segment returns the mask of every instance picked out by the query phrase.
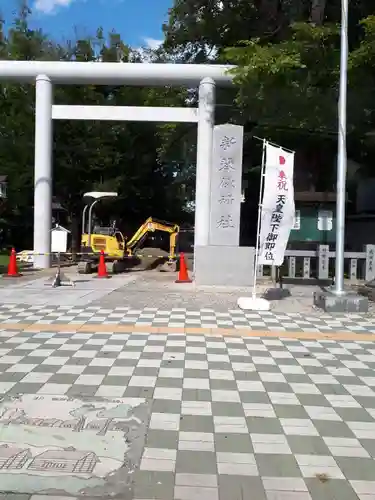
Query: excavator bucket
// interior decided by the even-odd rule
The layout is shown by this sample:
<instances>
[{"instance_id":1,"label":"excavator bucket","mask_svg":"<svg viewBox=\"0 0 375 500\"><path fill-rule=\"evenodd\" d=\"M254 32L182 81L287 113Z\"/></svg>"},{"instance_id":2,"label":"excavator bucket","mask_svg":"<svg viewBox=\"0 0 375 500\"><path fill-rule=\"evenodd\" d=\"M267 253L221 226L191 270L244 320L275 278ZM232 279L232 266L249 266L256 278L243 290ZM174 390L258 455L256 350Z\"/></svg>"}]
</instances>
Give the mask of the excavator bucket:
<instances>
[{"instance_id":1,"label":"excavator bucket","mask_svg":"<svg viewBox=\"0 0 375 500\"><path fill-rule=\"evenodd\" d=\"M175 260L168 260L167 262L163 263L160 267L160 272L176 272L177 270L177 261Z\"/></svg>"}]
</instances>

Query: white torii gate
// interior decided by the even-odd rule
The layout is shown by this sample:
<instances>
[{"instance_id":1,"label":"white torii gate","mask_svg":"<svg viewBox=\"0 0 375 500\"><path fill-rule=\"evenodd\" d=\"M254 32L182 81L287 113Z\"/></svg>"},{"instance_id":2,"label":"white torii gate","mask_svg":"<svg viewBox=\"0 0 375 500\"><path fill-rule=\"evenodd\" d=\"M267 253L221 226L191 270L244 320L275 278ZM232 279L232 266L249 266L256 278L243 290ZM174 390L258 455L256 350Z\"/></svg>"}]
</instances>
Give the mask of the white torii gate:
<instances>
[{"instance_id":1,"label":"white torii gate","mask_svg":"<svg viewBox=\"0 0 375 500\"><path fill-rule=\"evenodd\" d=\"M35 131L34 223L34 252L38 254L34 260L34 268L49 268L51 264L50 253L51 243L52 199L52 119L168 122L186 122L197 123L197 142L195 220L195 246L207 246L209 233L211 166L215 100L215 86L227 86L231 84L233 77L227 73L231 66L213 65L131 63L76 62L31 61L0 61L0 81L36 82ZM192 87L199 85L199 103L197 108L84 106L53 105L53 84L80 84L152 86L162 86L166 85Z\"/></svg>"}]
</instances>

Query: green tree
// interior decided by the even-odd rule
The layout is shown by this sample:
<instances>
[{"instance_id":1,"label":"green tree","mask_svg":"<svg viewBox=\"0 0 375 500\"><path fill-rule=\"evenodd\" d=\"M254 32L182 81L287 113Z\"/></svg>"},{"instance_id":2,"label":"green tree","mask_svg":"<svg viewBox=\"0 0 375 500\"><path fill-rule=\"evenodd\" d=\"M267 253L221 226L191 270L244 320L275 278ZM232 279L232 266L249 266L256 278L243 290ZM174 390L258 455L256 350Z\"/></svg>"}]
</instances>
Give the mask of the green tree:
<instances>
[{"instance_id":1,"label":"green tree","mask_svg":"<svg viewBox=\"0 0 375 500\"><path fill-rule=\"evenodd\" d=\"M8 198L3 215L6 224L11 230L10 240L12 244L25 244L25 235L31 231L32 223L33 189L34 118L35 108L33 88L30 86L10 83L0 85L0 111L2 118L0 125L0 153L1 175L8 176ZM0 55L1 59L26 60L38 60L59 58L60 48L47 39L42 32L29 29L28 24L29 9L26 2L22 2L19 11L7 33L4 29L4 22L0 21ZM19 227L23 227L24 231L19 231Z\"/></svg>"},{"instance_id":2,"label":"green tree","mask_svg":"<svg viewBox=\"0 0 375 500\"><path fill-rule=\"evenodd\" d=\"M99 206L98 213L103 219L116 218L125 230L131 231L149 215L180 221L183 216L184 200L177 178L175 166L170 162L162 161L160 153L164 148L164 127L158 124L74 121L69 122L57 121L54 125L54 180L53 193L67 210L77 245L84 192L98 188L115 190L120 194L115 203ZM10 238L11 244L27 247L31 246L32 230L35 95L33 86L10 83L0 85L0 111L3 117L0 127L0 159L2 166L1 175L8 175L9 197L5 216L8 223L15 228L14 235ZM57 44L42 32L31 30L28 22L30 10L24 2L10 29L6 32L2 20L0 24L0 58L16 60L61 60L125 62L139 61L140 54L123 43L120 36L114 32L105 37L102 29L98 29L96 36L68 43L64 46ZM153 89L118 86L88 86L71 85L54 87L55 103L65 104L120 105L124 106L163 105L170 102L181 103L184 99L184 91L161 88Z\"/></svg>"}]
</instances>

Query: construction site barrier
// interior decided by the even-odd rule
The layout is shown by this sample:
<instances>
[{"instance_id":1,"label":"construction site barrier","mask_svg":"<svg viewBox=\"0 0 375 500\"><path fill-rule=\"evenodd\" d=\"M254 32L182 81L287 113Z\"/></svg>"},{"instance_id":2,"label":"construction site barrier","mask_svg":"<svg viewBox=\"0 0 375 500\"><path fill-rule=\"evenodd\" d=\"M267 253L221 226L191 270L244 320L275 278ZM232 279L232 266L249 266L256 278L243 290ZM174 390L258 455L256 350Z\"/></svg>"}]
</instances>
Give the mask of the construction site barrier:
<instances>
[{"instance_id":1,"label":"construction site barrier","mask_svg":"<svg viewBox=\"0 0 375 500\"><path fill-rule=\"evenodd\" d=\"M16 254L17 258L21 257L34 256L42 256L40 255L46 256L48 255L53 256L57 256L58 252L44 252L21 251ZM62 257L67 256L65 257L78 256L100 256L100 251L96 252L61 252L60 255ZM143 254L128 255L124 256L129 258L134 257L161 258L169 258L178 259L180 254L177 254L173 257L165 254L163 255L147 254ZM104 253L105 256L108 256L109 254ZM118 258L121 259L120 255Z\"/></svg>"}]
</instances>

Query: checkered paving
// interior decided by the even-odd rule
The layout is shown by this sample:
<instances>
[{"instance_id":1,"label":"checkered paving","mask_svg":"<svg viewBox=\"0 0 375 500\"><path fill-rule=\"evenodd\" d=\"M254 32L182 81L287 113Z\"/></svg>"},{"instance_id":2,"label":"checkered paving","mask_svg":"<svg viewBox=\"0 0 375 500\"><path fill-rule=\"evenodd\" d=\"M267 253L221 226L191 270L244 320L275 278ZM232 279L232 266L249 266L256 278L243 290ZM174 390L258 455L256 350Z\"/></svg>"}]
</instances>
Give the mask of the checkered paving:
<instances>
[{"instance_id":1,"label":"checkered paving","mask_svg":"<svg viewBox=\"0 0 375 500\"><path fill-rule=\"evenodd\" d=\"M124 307L117 307L112 309L93 306L82 307L60 306L45 306L21 304L1 304L0 309L0 323L40 324L113 325L132 325L160 327L192 327L215 328L247 328L259 331L311 332L330 332L343 331L371 333L375 333L375 316L360 314L347 314L333 315L320 313L308 315L297 313L245 312L239 309L226 312L219 312L209 309L203 309L196 311L173 308L169 310L162 310L150 307L137 310Z\"/></svg>"},{"instance_id":2,"label":"checkered paving","mask_svg":"<svg viewBox=\"0 0 375 500\"><path fill-rule=\"evenodd\" d=\"M150 402L151 414L145 447L139 467L134 474L132 499L189 500L197 499L212 500L294 500L351 499L373 500L375 493L375 343L361 341L307 340L211 336L172 334L51 333L13 332L2 330L0 334L0 395L33 394L69 395L83 397L118 397Z\"/></svg>"}]
</instances>

